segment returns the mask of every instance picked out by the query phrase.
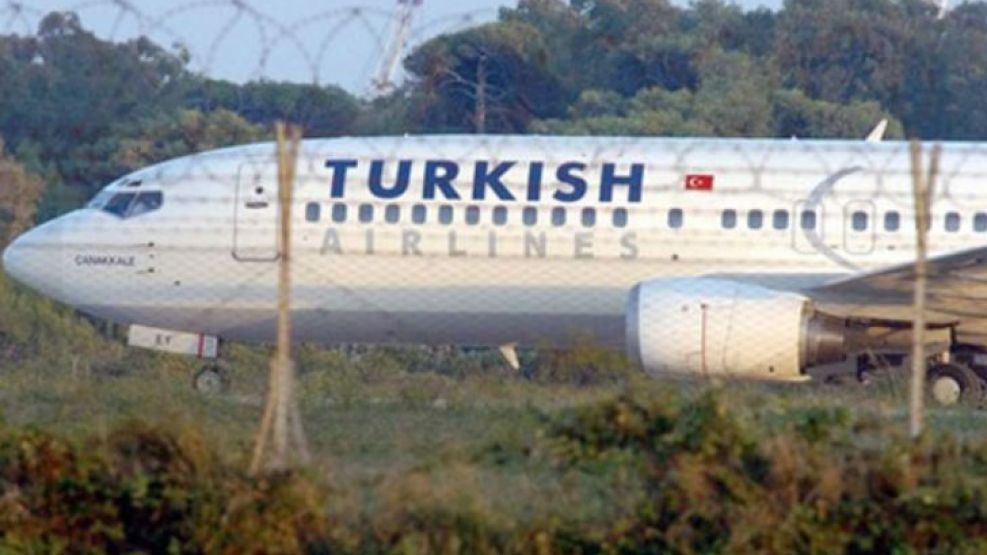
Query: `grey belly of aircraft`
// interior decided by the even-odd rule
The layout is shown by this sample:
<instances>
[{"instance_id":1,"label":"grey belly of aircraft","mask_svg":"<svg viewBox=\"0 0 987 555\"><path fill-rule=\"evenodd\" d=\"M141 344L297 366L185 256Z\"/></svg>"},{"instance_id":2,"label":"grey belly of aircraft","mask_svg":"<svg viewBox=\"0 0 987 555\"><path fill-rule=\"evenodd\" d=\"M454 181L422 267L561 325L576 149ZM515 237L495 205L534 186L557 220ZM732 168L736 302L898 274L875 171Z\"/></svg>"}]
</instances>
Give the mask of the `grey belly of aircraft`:
<instances>
[{"instance_id":1,"label":"grey belly of aircraft","mask_svg":"<svg viewBox=\"0 0 987 555\"><path fill-rule=\"evenodd\" d=\"M565 346L587 341L619 348L624 345L626 290L606 288L572 288L552 289L499 287L495 288L428 289L364 289L328 290L335 301L316 302L311 293L301 292L291 311L294 341L330 344L363 343L454 344L473 346L495 346L510 343L532 346ZM94 305L80 307L85 312L117 322L214 335L228 340L261 343L275 340L276 314L274 298L268 302L170 305L163 304L122 306Z\"/></svg>"}]
</instances>

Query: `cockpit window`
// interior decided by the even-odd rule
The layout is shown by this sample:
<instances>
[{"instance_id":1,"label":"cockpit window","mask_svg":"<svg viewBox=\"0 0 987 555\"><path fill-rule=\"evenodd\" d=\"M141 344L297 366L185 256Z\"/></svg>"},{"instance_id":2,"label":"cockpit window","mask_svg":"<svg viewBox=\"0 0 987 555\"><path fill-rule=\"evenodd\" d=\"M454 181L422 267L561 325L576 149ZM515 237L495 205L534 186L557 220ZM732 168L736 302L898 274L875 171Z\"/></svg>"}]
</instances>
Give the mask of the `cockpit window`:
<instances>
[{"instance_id":1,"label":"cockpit window","mask_svg":"<svg viewBox=\"0 0 987 555\"><path fill-rule=\"evenodd\" d=\"M96 195L87 205L88 208L97 209L102 209L106 204L114 195L113 191L107 190L103 190Z\"/></svg>"},{"instance_id":2,"label":"cockpit window","mask_svg":"<svg viewBox=\"0 0 987 555\"><path fill-rule=\"evenodd\" d=\"M102 195L99 196L90 203L90 207L100 209L123 219L135 217L160 209L163 204L163 194L159 192L143 192L141 193L117 193L107 200L101 199Z\"/></svg>"},{"instance_id":3,"label":"cockpit window","mask_svg":"<svg viewBox=\"0 0 987 555\"><path fill-rule=\"evenodd\" d=\"M104 204L102 208L104 211L122 218L126 217L131 204L137 195L133 193L120 193L115 195Z\"/></svg>"},{"instance_id":4,"label":"cockpit window","mask_svg":"<svg viewBox=\"0 0 987 555\"><path fill-rule=\"evenodd\" d=\"M163 196L161 192L141 192L137 197L131 206L126 217L136 217L160 209L163 203Z\"/></svg>"}]
</instances>

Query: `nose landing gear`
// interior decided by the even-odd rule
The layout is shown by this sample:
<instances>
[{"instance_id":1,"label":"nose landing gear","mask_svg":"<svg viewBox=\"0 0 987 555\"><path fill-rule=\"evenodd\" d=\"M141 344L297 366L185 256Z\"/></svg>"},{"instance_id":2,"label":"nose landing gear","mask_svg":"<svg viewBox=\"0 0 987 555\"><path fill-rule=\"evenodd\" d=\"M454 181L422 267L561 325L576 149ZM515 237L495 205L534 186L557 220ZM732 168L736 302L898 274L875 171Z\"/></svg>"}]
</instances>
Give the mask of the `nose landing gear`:
<instances>
[{"instance_id":1,"label":"nose landing gear","mask_svg":"<svg viewBox=\"0 0 987 555\"><path fill-rule=\"evenodd\" d=\"M218 394L223 392L229 387L229 372L220 360L220 341L219 337L198 333L191 333L137 325L130 325L128 333L128 345L151 350L195 357L207 363L193 375L192 385L196 391L206 394Z\"/></svg>"},{"instance_id":2,"label":"nose landing gear","mask_svg":"<svg viewBox=\"0 0 987 555\"><path fill-rule=\"evenodd\" d=\"M221 364L215 363L203 367L196 372L193 377L193 388L198 392L205 395L216 395L224 393L228 390L230 383L229 372Z\"/></svg>"}]
</instances>

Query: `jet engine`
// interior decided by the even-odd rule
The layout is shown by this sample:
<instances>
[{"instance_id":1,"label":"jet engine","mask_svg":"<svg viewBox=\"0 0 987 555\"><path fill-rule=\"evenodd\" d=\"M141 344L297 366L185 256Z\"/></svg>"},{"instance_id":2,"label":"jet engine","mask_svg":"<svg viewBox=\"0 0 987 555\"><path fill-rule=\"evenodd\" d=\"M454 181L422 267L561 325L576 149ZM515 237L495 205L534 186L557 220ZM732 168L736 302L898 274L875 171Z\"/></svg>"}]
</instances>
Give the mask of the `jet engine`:
<instances>
[{"instance_id":1,"label":"jet engine","mask_svg":"<svg viewBox=\"0 0 987 555\"><path fill-rule=\"evenodd\" d=\"M806 379L805 371L809 367L843 361L846 356L847 326L843 319L816 311L810 299L800 295L775 291L759 286L723 279L707 278L656 279L638 284L630 293L627 310L627 343L629 355L650 375L683 374L726 376L793 381Z\"/></svg>"}]
</instances>

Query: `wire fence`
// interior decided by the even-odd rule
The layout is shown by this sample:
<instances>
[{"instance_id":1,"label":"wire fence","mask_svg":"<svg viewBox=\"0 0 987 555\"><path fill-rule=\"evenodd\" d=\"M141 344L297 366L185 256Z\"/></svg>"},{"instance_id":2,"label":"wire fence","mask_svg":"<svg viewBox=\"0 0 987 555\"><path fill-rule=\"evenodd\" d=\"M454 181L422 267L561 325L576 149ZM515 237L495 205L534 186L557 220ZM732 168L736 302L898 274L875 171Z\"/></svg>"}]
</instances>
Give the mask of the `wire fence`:
<instances>
[{"instance_id":1,"label":"wire fence","mask_svg":"<svg viewBox=\"0 0 987 555\"><path fill-rule=\"evenodd\" d=\"M918 239L912 162L907 143L479 136L310 139L301 145L293 195L291 311L295 341L329 343L393 343L500 347L508 354L515 346L565 348L588 340L623 351L650 374L802 381L820 367L864 377L881 355L901 367L915 342L908 333L916 318L912 295ZM152 330L150 346L203 355L205 338L268 343L275 338L279 266L278 167L273 143L199 153L151 166L115 180L89 204L27 233L7 252L5 271L34 289L91 315ZM298 78L325 85L353 67L353 40L369 59L348 88L365 91L396 36L401 46L481 21L488 12L453 15L394 32L407 12L361 7L336 8L286 22L246 2L189 2L155 14L123 1L86 2L63 8L100 22L100 34L112 40L144 35L187 54L198 72L246 80ZM987 370L982 312L983 256L976 248L987 236L987 212L982 201L987 146L960 144L945 147L934 185L928 228L928 318L933 345L932 385L941 399L982 401ZM21 3L0 4L0 32L33 34L46 11ZM199 339L178 346L181 333Z\"/></svg>"},{"instance_id":2,"label":"wire fence","mask_svg":"<svg viewBox=\"0 0 987 555\"><path fill-rule=\"evenodd\" d=\"M399 2L329 3L330 8L315 8L300 2L296 11L272 10L270 6L239 0L202 0L176 3L171 5L113 0L99 0L75 3L53 2L18 2L6 0L0 4L0 33L28 36L36 34L45 16L52 12L75 13L87 29L106 40L119 41L145 37L189 58L190 69L205 75L240 82L265 79L307 82L319 85L335 84L359 93L371 93L381 87L385 89L401 79L399 57L424 41L439 34L458 31L496 18L496 9L457 10L446 5ZM375 82L382 70L388 81ZM415 11L424 12L413 18Z\"/></svg>"},{"instance_id":3,"label":"wire fence","mask_svg":"<svg viewBox=\"0 0 987 555\"><path fill-rule=\"evenodd\" d=\"M294 307L299 341L565 345L587 334L604 344L620 347L630 340L654 371L730 374L749 370L766 378L799 379L811 364L842 361L852 340L848 321L909 322L916 239L909 153L905 143L727 142L707 140L430 137L309 140L302 146L294 199ZM247 341L272 339L278 266L276 169L271 143L191 156L141 170L110 185L88 207L46 225L17 243L26 254L12 254L7 269L52 296L110 319ZM928 233L931 257L966 251L987 233L987 211L979 207L979 184L984 177L968 160L985 155L978 145L947 148ZM949 266L941 268L929 302L944 325L974 313L976 267L957 272ZM844 323L816 322L840 343L810 350L812 317L818 312ZM975 340L976 328L956 328ZM741 311L737 299L752 301Z\"/></svg>"}]
</instances>

